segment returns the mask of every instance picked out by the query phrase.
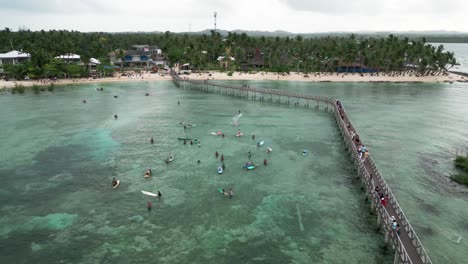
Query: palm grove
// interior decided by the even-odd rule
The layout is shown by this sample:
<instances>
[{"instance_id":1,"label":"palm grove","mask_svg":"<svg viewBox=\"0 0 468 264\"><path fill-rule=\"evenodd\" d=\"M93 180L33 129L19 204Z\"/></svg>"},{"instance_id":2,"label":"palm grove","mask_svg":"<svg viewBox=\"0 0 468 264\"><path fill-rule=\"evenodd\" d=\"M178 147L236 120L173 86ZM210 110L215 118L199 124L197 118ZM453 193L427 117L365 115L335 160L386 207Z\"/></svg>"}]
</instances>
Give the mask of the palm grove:
<instances>
[{"instance_id":1,"label":"palm grove","mask_svg":"<svg viewBox=\"0 0 468 264\"><path fill-rule=\"evenodd\" d=\"M31 54L31 59L23 64L11 65L3 65L5 74L9 77L21 79L26 76L30 78L75 77L85 77L90 75L86 65L68 64L53 57L66 53L80 54L83 62L96 57L103 62L96 70L102 74L112 74L112 69L103 66L109 63L108 53L115 50L123 58L122 50L136 44L145 44L157 46L161 49L171 63L190 63L194 70L255 70L261 67L265 71L285 73L296 71L305 73L316 72L335 72L339 68L349 72L354 67L373 69L376 73L389 72L393 74L403 74L430 75L443 74L457 63L453 53L444 51L443 45L436 47L426 43L425 39L411 40L390 35L384 38L360 37L353 35L342 37L304 38L300 35L293 37L253 37L246 34L229 33L225 36L213 31L209 34L146 33L104 33L100 32L86 33L60 30L42 31L21 30L14 32L7 28L0 31L0 52L16 49ZM232 58L229 64L220 64L220 58ZM253 62L261 59L261 64Z\"/></svg>"}]
</instances>

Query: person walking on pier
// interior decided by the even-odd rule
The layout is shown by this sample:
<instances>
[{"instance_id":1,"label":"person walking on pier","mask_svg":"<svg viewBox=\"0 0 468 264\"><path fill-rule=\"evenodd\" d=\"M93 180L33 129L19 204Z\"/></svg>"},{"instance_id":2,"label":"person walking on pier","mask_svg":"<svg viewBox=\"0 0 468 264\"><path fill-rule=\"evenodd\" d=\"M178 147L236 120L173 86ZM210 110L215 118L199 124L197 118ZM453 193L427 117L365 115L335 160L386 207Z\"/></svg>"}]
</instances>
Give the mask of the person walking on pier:
<instances>
[{"instance_id":1,"label":"person walking on pier","mask_svg":"<svg viewBox=\"0 0 468 264\"><path fill-rule=\"evenodd\" d=\"M381 205L384 207L386 207L386 200L383 196L381 199Z\"/></svg>"}]
</instances>

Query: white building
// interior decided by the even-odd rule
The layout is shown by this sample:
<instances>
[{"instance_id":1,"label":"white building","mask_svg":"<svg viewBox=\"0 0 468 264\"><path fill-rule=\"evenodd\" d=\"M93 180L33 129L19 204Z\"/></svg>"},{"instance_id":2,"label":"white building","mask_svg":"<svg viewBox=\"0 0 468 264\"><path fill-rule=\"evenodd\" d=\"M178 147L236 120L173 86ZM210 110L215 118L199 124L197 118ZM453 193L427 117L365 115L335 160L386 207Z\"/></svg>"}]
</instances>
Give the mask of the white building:
<instances>
[{"instance_id":1,"label":"white building","mask_svg":"<svg viewBox=\"0 0 468 264\"><path fill-rule=\"evenodd\" d=\"M12 51L5 53L0 53L0 73L4 72L3 71L3 69L2 65L5 64L18 64L29 60L31 56L29 53L24 53L19 51L13 50Z\"/></svg>"},{"instance_id":2,"label":"white building","mask_svg":"<svg viewBox=\"0 0 468 264\"><path fill-rule=\"evenodd\" d=\"M29 60L31 56L29 53L25 53L18 51L14 50L6 53L0 53L0 65L3 64L16 64Z\"/></svg>"},{"instance_id":3,"label":"white building","mask_svg":"<svg viewBox=\"0 0 468 264\"><path fill-rule=\"evenodd\" d=\"M63 55L57 56L54 58L60 59L66 62L74 63L78 63L81 62L80 55L69 53Z\"/></svg>"}]
</instances>

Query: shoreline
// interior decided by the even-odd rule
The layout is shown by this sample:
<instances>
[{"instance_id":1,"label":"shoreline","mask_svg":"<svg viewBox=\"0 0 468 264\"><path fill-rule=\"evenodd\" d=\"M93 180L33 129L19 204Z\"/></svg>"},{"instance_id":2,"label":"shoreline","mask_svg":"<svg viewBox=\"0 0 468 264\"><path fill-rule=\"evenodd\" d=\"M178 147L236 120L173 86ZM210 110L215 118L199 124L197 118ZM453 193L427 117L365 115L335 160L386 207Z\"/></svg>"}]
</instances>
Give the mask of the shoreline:
<instances>
[{"instance_id":1,"label":"shoreline","mask_svg":"<svg viewBox=\"0 0 468 264\"><path fill-rule=\"evenodd\" d=\"M443 75L437 76L390 76L382 73L378 76L371 76L370 74L348 73L313 73L308 75L308 77L301 73L282 74L267 72L246 73L234 72L232 76L228 76L226 72L215 72L211 71L210 73L193 73L189 75L181 75L182 78L186 78L198 80L215 80L260 81L292 81L315 82L340 82L363 83L441 83L468 82L468 77L458 74L450 72L447 76ZM117 76L97 79L87 78L65 79L59 79L55 81L28 80L20 81L10 81L0 80L0 89L4 89L15 88L15 85L21 85L25 87L30 87L34 85L42 86L46 86L52 83L59 85L94 83L128 82L143 81L154 81L171 80L170 74L150 73L143 73L140 77L135 77Z\"/></svg>"}]
</instances>

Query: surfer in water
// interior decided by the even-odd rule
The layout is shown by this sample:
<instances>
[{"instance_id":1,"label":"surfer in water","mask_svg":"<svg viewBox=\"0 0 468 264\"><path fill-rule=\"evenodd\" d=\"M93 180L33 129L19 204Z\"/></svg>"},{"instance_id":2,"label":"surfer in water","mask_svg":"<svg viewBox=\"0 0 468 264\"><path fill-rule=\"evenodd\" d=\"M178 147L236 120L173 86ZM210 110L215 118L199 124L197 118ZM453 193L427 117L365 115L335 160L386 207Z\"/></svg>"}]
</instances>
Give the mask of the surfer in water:
<instances>
[{"instance_id":1,"label":"surfer in water","mask_svg":"<svg viewBox=\"0 0 468 264\"><path fill-rule=\"evenodd\" d=\"M162 196L161 192L158 190L158 200L160 200Z\"/></svg>"},{"instance_id":2,"label":"surfer in water","mask_svg":"<svg viewBox=\"0 0 468 264\"><path fill-rule=\"evenodd\" d=\"M116 113L113 117L114 119L118 119L118 115Z\"/></svg>"},{"instance_id":3,"label":"surfer in water","mask_svg":"<svg viewBox=\"0 0 468 264\"><path fill-rule=\"evenodd\" d=\"M116 181L115 176L112 181L112 185L114 188L117 184L117 179Z\"/></svg>"},{"instance_id":4,"label":"surfer in water","mask_svg":"<svg viewBox=\"0 0 468 264\"><path fill-rule=\"evenodd\" d=\"M232 198L233 194L232 188L231 187L228 194L230 199Z\"/></svg>"},{"instance_id":5,"label":"surfer in water","mask_svg":"<svg viewBox=\"0 0 468 264\"><path fill-rule=\"evenodd\" d=\"M267 159L264 159L264 165L266 166L268 164Z\"/></svg>"},{"instance_id":6,"label":"surfer in water","mask_svg":"<svg viewBox=\"0 0 468 264\"><path fill-rule=\"evenodd\" d=\"M224 162L224 156L225 155L221 154L221 159L220 157L221 162Z\"/></svg>"},{"instance_id":7,"label":"surfer in water","mask_svg":"<svg viewBox=\"0 0 468 264\"><path fill-rule=\"evenodd\" d=\"M223 172L225 169L225 165L223 161L221 168L222 166Z\"/></svg>"},{"instance_id":8,"label":"surfer in water","mask_svg":"<svg viewBox=\"0 0 468 264\"><path fill-rule=\"evenodd\" d=\"M215 155L215 157L218 158L219 154L216 150Z\"/></svg>"},{"instance_id":9,"label":"surfer in water","mask_svg":"<svg viewBox=\"0 0 468 264\"><path fill-rule=\"evenodd\" d=\"M152 203L149 201L148 200L147 207L148 212L150 212L152 208Z\"/></svg>"},{"instance_id":10,"label":"surfer in water","mask_svg":"<svg viewBox=\"0 0 468 264\"><path fill-rule=\"evenodd\" d=\"M150 142L152 145L154 143L154 139L155 138L151 137Z\"/></svg>"}]
</instances>

